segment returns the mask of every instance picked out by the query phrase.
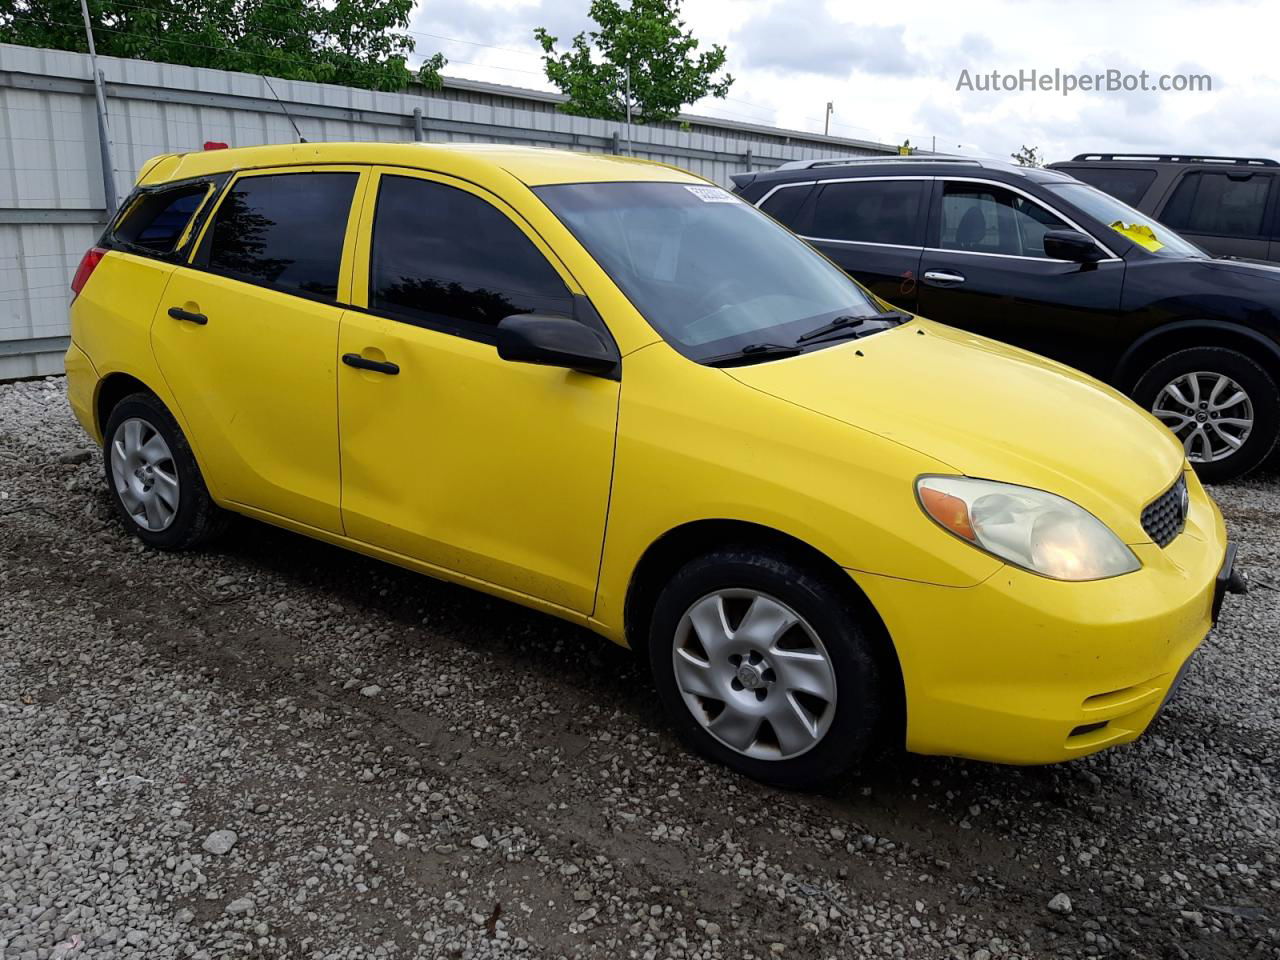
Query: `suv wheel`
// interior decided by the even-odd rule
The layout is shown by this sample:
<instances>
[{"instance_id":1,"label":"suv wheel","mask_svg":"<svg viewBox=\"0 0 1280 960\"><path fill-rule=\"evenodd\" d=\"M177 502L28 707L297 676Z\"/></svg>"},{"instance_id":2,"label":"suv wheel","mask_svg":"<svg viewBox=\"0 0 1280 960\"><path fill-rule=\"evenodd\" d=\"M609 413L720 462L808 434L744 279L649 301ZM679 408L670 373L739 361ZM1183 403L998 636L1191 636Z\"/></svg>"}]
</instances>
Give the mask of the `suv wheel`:
<instances>
[{"instance_id":1,"label":"suv wheel","mask_svg":"<svg viewBox=\"0 0 1280 960\"><path fill-rule=\"evenodd\" d=\"M227 515L212 501L190 448L176 421L156 396L145 393L135 393L125 398L112 409L104 429L104 465L107 481L117 512L127 527L147 544L163 549L180 550L197 546L223 531Z\"/></svg>"},{"instance_id":2,"label":"suv wheel","mask_svg":"<svg viewBox=\"0 0 1280 960\"><path fill-rule=\"evenodd\" d=\"M1177 436L1200 477L1209 483L1224 482L1239 478L1262 463L1274 448L1280 428L1280 391L1271 376L1254 361L1234 350L1215 347L1198 347L1179 351L1153 365L1140 379L1134 391L1135 400L1149 410Z\"/></svg>"},{"instance_id":3,"label":"suv wheel","mask_svg":"<svg viewBox=\"0 0 1280 960\"><path fill-rule=\"evenodd\" d=\"M835 778L861 759L872 744L881 719L881 675L859 612L845 591L781 554L727 548L691 561L677 573L657 599L648 646L652 670L665 709L680 734L699 752L754 779L789 787L812 787Z\"/></svg>"}]
</instances>

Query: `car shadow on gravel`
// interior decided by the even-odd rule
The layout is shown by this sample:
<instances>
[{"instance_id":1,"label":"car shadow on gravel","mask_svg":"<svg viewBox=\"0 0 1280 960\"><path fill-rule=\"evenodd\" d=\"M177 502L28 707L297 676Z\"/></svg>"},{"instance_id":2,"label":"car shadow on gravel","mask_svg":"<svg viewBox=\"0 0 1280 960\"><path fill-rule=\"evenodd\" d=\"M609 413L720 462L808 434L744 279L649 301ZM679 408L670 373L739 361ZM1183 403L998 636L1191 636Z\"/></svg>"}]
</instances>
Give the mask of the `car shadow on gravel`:
<instances>
[{"instance_id":1,"label":"car shadow on gravel","mask_svg":"<svg viewBox=\"0 0 1280 960\"><path fill-rule=\"evenodd\" d=\"M569 701L608 705L622 712L632 724L659 731L664 753L687 750L662 721L648 669L631 651L612 643L586 629L474 590L442 581L239 516L228 535L215 548L223 555L292 583L298 590L319 593L346 608L391 621L408 632L422 628L425 609L431 634L497 660L498 673L518 679L524 671ZM1064 776L1053 768L1001 766L983 762L915 755L886 744L863 769L812 795L821 805L867 816L867 806L892 812L895 823L928 822L936 794L980 791L1018 794L1052 806L1062 801Z\"/></svg>"}]
</instances>

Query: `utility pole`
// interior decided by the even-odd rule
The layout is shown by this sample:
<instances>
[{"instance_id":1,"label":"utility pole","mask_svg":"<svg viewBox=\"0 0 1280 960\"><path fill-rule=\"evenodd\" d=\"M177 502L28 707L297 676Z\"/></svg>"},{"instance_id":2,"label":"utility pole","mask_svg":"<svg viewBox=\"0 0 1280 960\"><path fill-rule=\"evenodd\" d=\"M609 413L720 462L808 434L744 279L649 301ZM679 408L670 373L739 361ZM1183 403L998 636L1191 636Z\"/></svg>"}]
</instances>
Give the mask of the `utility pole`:
<instances>
[{"instance_id":1,"label":"utility pole","mask_svg":"<svg viewBox=\"0 0 1280 960\"><path fill-rule=\"evenodd\" d=\"M833 102L827 101L826 106L824 125L824 136L829 136L829 131L830 119L833 112Z\"/></svg>"},{"instance_id":2,"label":"utility pole","mask_svg":"<svg viewBox=\"0 0 1280 960\"><path fill-rule=\"evenodd\" d=\"M96 51L87 0L79 0L85 27L95 91L104 191L104 196L108 220L115 213L118 203L114 177L113 148L107 118L104 78L96 63Z\"/></svg>"},{"instance_id":3,"label":"utility pole","mask_svg":"<svg viewBox=\"0 0 1280 960\"><path fill-rule=\"evenodd\" d=\"M624 69L625 94L626 108L626 129L627 151L627 156L633 156L632 141L632 106L629 63Z\"/></svg>"}]
</instances>

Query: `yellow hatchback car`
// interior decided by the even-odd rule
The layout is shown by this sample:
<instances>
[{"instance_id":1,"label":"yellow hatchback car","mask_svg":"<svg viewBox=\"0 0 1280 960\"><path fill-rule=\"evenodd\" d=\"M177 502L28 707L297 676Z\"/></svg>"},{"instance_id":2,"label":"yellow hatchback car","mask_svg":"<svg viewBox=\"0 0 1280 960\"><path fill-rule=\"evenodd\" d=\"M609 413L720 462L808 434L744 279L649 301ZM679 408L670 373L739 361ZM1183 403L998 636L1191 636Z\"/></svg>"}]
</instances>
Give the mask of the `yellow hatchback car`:
<instances>
[{"instance_id":1,"label":"yellow hatchback car","mask_svg":"<svg viewBox=\"0 0 1280 960\"><path fill-rule=\"evenodd\" d=\"M161 156L145 165L134 192L76 273L67 366L71 403L83 427L103 444L107 482L124 523L151 546L182 550L207 540L233 511L561 616L644 653L673 724L700 751L750 776L791 786L839 775L884 737L913 751L1013 763L1058 762L1137 738L1156 715L1234 582L1223 522L1170 432L1119 394L1057 363L889 309L798 238L734 195L680 170L630 159L501 146L301 144Z\"/></svg>"}]
</instances>

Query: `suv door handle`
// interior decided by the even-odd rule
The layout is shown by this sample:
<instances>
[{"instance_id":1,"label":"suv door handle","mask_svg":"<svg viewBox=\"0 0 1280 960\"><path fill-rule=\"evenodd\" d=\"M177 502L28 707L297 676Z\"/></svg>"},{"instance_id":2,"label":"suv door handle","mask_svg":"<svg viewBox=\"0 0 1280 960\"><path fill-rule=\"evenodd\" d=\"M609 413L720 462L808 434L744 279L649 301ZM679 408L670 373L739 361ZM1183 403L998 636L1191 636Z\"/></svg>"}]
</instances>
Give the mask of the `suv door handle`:
<instances>
[{"instance_id":1,"label":"suv door handle","mask_svg":"<svg viewBox=\"0 0 1280 960\"><path fill-rule=\"evenodd\" d=\"M966 278L961 274L952 271L936 270L926 271L923 275L925 281L931 283L939 285L952 285L964 283Z\"/></svg>"},{"instance_id":2,"label":"suv door handle","mask_svg":"<svg viewBox=\"0 0 1280 960\"><path fill-rule=\"evenodd\" d=\"M207 324L208 320L207 316L201 313L191 312L175 306L168 309L168 315L175 319L193 323L199 325L203 325Z\"/></svg>"},{"instance_id":3,"label":"suv door handle","mask_svg":"<svg viewBox=\"0 0 1280 960\"><path fill-rule=\"evenodd\" d=\"M342 360L345 364L354 368L391 375L396 375L401 371L396 363L371 360L355 353L348 353L343 355Z\"/></svg>"}]
</instances>

